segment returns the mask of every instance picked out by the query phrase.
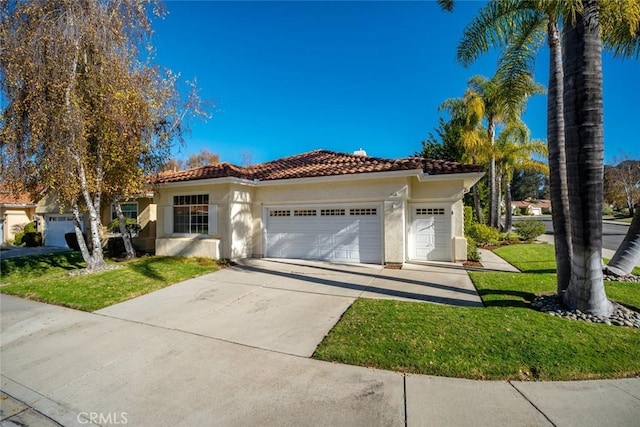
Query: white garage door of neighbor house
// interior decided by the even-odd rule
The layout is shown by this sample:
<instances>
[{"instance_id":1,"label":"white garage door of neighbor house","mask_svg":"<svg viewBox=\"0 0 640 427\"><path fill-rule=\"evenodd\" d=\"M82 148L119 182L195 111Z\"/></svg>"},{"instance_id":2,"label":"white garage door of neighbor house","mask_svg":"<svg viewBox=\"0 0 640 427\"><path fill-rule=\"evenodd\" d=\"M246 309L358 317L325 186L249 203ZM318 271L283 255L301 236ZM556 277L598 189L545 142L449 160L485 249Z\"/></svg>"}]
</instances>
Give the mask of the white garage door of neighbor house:
<instances>
[{"instance_id":1,"label":"white garage door of neighbor house","mask_svg":"<svg viewBox=\"0 0 640 427\"><path fill-rule=\"evenodd\" d=\"M68 247L64 237L66 233L74 232L75 228L74 229L73 216L71 215L47 215L45 219L46 221L46 227L44 239L45 243L45 246Z\"/></svg>"},{"instance_id":2,"label":"white garage door of neighbor house","mask_svg":"<svg viewBox=\"0 0 640 427\"><path fill-rule=\"evenodd\" d=\"M266 209L266 247L265 256L275 258L290 258L344 262L381 264L382 259L381 219L383 215L379 206L326 206L294 208L290 207L275 207Z\"/></svg>"},{"instance_id":3,"label":"white garage door of neighbor house","mask_svg":"<svg viewBox=\"0 0 640 427\"><path fill-rule=\"evenodd\" d=\"M410 249L410 260L421 261L451 261L450 244L450 226L451 216L448 209L444 208L418 207L414 206L411 209L412 213Z\"/></svg>"}]
</instances>

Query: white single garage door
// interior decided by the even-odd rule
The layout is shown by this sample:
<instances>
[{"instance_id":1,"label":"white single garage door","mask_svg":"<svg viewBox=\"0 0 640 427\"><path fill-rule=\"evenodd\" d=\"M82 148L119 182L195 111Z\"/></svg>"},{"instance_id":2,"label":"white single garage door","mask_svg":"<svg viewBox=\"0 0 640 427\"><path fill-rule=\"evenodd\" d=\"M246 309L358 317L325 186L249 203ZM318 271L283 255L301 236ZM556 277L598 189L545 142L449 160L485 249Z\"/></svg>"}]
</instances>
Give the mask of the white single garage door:
<instances>
[{"instance_id":1,"label":"white single garage door","mask_svg":"<svg viewBox=\"0 0 640 427\"><path fill-rule=\"evenodd\" d=\"M68 247L66 243L64 235L75 231L72 215L46 215L45 219L46 223L45 236L44 235L45 246ZM83 230L83 225L81 222L81 227Z\"/></svg>"},{"instance_id":2,"label":"white single garage door","mask_svg":"<svg viewBox=\"0 0 640 427\"><path fill-rule=\"evenodd\" d=\"M381 224L382 212L378 206L364 206L326 206L293 208L289 207L273 207L266 210L266 246L265 256L275 258L289 258L343 262L382 264L382 251Z\"/></svg>"},{"instance_id":3,"label":"white single garage door","mask_svg":"<svg viewBox=\"0 0 640 427\"><path fill-rule=\"evenodd\" d=\"M411 212L410 260L421 261L451 261L450 237L450 226L451 216L448 209L443 207L429 207L411 206Z\"/></svg>"}]
</instances>

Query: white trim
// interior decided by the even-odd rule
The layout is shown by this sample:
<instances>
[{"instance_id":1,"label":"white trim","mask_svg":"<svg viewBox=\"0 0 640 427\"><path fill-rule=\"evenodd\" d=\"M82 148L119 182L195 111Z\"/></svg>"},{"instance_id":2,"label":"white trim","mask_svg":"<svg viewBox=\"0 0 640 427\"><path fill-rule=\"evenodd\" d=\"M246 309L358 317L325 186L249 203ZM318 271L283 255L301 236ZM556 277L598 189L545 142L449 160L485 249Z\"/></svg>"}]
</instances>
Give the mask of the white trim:
<instances>
[{"instance_id":1,"label":"white trim","mask_svg":"<svg viewBox=\"0 0 640 427\"><path fill-rule=\"evenodd\" d=\"M363 180L392 178L414 176L418 177L424 173L419 169L412 169L408 170L371 172L364 173L323 176L259 181L257 180L249 180L231 177L215 178L192 180L155 184L161 187L177 187L198 185L219 184L236 184L254 186L272 186L302 184L314 182L338 182L359 180ZM450 174L453 175L461 175L459 174Z\"/></svg>"}]
</instances>

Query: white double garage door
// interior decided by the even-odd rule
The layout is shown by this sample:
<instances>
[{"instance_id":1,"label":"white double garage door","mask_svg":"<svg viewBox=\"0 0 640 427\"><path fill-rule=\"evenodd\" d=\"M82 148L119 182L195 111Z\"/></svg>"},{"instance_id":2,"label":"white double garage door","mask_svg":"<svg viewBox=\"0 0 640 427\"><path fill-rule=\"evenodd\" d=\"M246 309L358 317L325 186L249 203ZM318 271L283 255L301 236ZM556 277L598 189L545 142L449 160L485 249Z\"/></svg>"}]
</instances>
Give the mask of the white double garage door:
<instances>
[{"instance_id":1,"label":"white double garage door","mask_svg":"<svg viewBox=\"0 0 640 427\"><path fill-rule=\"evenodd\" d=\"M272 258L287 258L359 263L383 264L383 214L381 205L368 205L338 205L287 207L282 206L265 208L265 256ZM410 205L411 219L409 230L409 260L422 261L433 260L450 261L450 214L447 208L429 208Z\"/></svg>"}]
</instances>

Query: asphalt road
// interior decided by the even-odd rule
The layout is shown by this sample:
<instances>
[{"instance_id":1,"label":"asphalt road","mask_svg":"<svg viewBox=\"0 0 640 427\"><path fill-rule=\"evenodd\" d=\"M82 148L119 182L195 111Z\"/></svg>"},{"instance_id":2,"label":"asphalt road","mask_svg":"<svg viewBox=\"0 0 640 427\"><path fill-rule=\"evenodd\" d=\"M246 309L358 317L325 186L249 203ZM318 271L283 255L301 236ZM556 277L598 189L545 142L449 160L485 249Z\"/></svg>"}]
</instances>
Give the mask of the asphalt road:
<instances>
[{"instance_id":1,"label":"asphalt road","mask_svg":"<svg viewBox=\"0 0 640 427\"><path fill-rule=\"evenodd\" d=\"M627 232L629 225L620 223L603 222L602 236L603 240L603 248L614 251L618 248ZM553 235L552 221L550 216L537 217L544 222L547 230L545 234Z\"/></svg>"}]
</instances>

